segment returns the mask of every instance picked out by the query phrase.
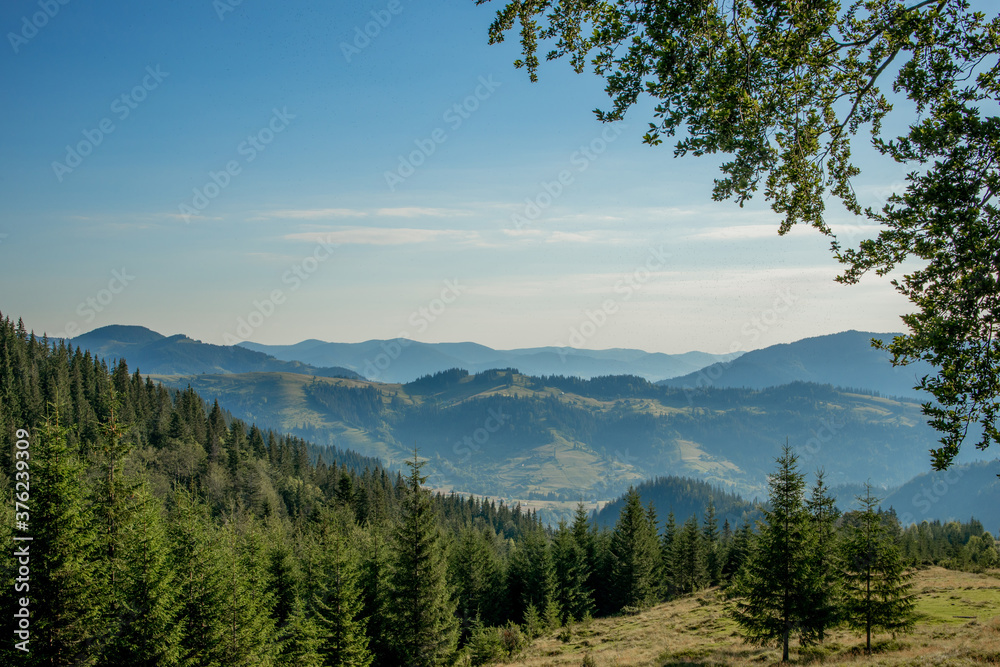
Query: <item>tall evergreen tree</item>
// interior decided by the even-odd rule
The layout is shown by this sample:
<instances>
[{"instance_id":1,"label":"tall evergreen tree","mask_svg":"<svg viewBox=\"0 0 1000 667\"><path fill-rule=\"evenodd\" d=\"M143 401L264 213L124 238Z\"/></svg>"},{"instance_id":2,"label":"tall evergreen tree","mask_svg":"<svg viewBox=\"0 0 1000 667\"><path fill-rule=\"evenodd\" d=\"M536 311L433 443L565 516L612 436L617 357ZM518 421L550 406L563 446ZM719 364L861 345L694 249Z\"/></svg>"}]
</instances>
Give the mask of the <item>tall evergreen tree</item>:
<instances>
[{"instance_id":1,"label":"tall evergreen tree","mask_svg":"<svg viewBox=\"0 0 1000 667\"><path fill-rule=\"evenodd\" d=\"M759 533L751 549L747 562L734 579L731 589L737 600L731 614L741 629L746 643L766 645L776 642L781 646L783 663L789 660L789 641L792 634L800 630L812 613L808 605L814 598L812 591L816 584L812 564L815 540L810 516L804 505L804 477L797 469L797 458L787 443L777 461L778 469L768 480L770 508L764 509L764 519L759 525ZM812 637L804 633L800 638L805 643Z\"/></svg>"},{"instance_id":2,"label":"tall evergreen tree","mask_svg":"<svg viewBox=\"0 0 1000 667\"><path fill-rule=\"evenodd\" d=\"M857 497L862 509L847 526L847 535L843 542L844 584L843 616L849 628L866 633L866 653L871 654L871 633L881 630L895 633L910 631L914 624L914 598L910 581L912 575L906 571L893 535L876 509L879 499L872 496L870 484L866 484L866 495Z\"/></svg>"},{"instance_id":3,"label":"tall evergreen tree","mask_svg":"<svg viewBox=\"0 0 1000 667\"><path fill-rule=\"evenodd\" d=\"M135 490L135 508L123 530L125 536L121 557L126 566L117 585L122 594L116 633L107 642L100 663L108 666L129 665L148 667L176 665L180 658L181 627L177 617L179 609L174 573L169 561L167 537L161 514L161 504L151 493L147 485L143 484Z\"/></svg>"},{"instance_id":4,"label":"tall evergreen tree","mask_svg":"<svg viewBox=\"0 0 1000 667\"><path fill-rule=\"evenodd\" d=\"M457 623L446 580L446 560L436 516L428 492L420 487L427 478L420 473L425 462L418 460L415 449L413 460L407 461L410 471L403 507L403 518L395 532L395 557L390 583L390 597L392 604L390 611L391 635L398 664L419 667L447 664L454 652L457 640Z\"/></svg>"},{"instance_id":5,"label":"tall evergreen tree","mask_svg":"<svg viewBox=\"0 0 1000 667\"><path fill-rule=\"evenodd\" d=\"M565 519L560 519L552 547L554 571L556 582L556 600L559 606L563 625L581 619L592 614L593 603L591 593L587 586L588 570L586 554L583 548L577 543L572 530L568 526Z\"/></svg>"},{"instance_id":6,"label":"tall evergreen tree","mask_svg":"<svg viewBox=\"0 0 1000 667\"><path fill-rule=\"evenodd\" d=\"M361 616L367 619L367 633L369 637L369 648L373 657L373 664L377 667L391 667L393 658L390 634L391 630L388 618L388 608L391 604L389 575L391 567L388 526L380 523L368 523L361 536L362 551L366 556L362 563L360 584L362 588L363 604Z\"/></svg>"},{"instance_id":7,"label":"tall evergreen tree","mask_svg":"<svg viewBox=\"0 0 1000 667\"><path fill-rule=\"evenodd\" d=\"M97 542L92 514L85 495L86 489L83 463L67 442L67 429L61 426L57 415L51 422L46 422L32 441L31 450L33 502L30 525L33 540L29 544L31 556L30 598L38 602L33 608L31 654L38 663L51 665L92 664L96 656L89 646L97 637L99 605Z\"/></svg>"},{"instance_id":8,"label":"tall evergreen tree","mask_svg":"<svg viewBox=\"0 0 1000 667\"><path fill-rule=\"evenodd\" d=\"M346 526L339 530L333 525L334 517L324 515L319 530L318 542L312 556L318 560L312 569L315 579L313 583L311 603L320 641L320 651L325 667L368 667L372 661L365 632L365 620L362 616L363 598L360 583L359 555L346 534Z\"/></svg>"},{"instance_id":9,"label":"tall evergreen tree","mask_svg":"<svg viewBox=\"0 0 1000 667\"><path fill-rule=\"evenodd\" d=\"M675 541L674 556L674 577L677 593L681 595L693 593L705 587L709 581L706 565L706 552L705 539L699 527L697 516L693 514L684 524Z\"/></svg>"},{"instance_id":10,"label":"tall evergreen tree","mask_svg":"<svg viewBox=\"0 0 1000 667\"><path fill-rule=\"evenodd\" d=\"M676 552L678 548L678 530L674 513L669 511L661 541L661 571L662 575L660 587L661 593L665 598L673 598L678 594L678 590L676 578L677 560Z\"/></svg>"},{"instance_id":11,"label":"tall evergreen tree","mask_svg":"<svg viewBox=\"0 0 1000 667\"><path fill-rule=\"evenodd\" d=\"M274 640L275 630L272 615L274 600L269 580L267 550L255 519L232 515L222 530L221 550L224 565L220 608L223 631L222 647L225 665L251 665L263 667L273 664L276 651Z\"/></svg>"},{"instance_id":12,"label":"tall evergreen tree","mask_svg":"<svg viewBox=\"0 0 1000 667\"><path fill-rule=\"evenodd\" d=\"M529 616L537 617L541 625L548 627L558 623L560 614L556 597L557 581L548 538L544 530L536 526L526 533L511 558L511 565L509 573L509 594L512 598L512 606L516 612L515 617L524 618L526 624L537 630L536 624L528 622Z\"/></svg>"},{"instance_id":13,"label":"tall evergreen tree","mask_svg":"<svg viewBox=\"0 0 1000 667\"><path fill-rule=\"evenodd\" d=\"M320 631L314 619L307 614L306 605L302 597L296 596L293 601L290 613L286 624L279 630L278 655L275 662L283 667L323 667L324 663L321 653L321 644Z\"/></svg>"},{"instance_id":14,"label":"tall evergreen tree","mask_svg":"<svg viewBox=\"0 0 1000 667\"><path fill-rule=\"evenodd\" d=\"M715 586L721 582L722 570L722 557L720 539L714 502L710 499L706 509L702 524L702 531L705 560L705 569L708 585Z\"/></svg>"},{"instance_id":15,"label":"tall evergreen tree","mask_svg":"<svg viewBox=\"0 0 1000 667\"><path fill-rule=\"evenodd\" d=\"M491 625L500 625L499 611L497 602L502 596L496 595L499 588L503 586L501 563L486 533L468 525L460 531L451 554L450 578L458 606L457 611L462 623L463 632L467 633L475 619L480 619Z\"/></svg>"},{"instance_id":16,"label":"tall evergreen tree","mask_svg":"<svg viewBox=\"0 0 1000 667\"><path fill-rule=\"evenodd\" d=\"M822 469L817 471L814 485L806 505L811 518L815 540L811 565L815 584L809 590L815 595L808 605L812 612L804 624L803 631L820 642L824 641L826 629L835 626L838 621L838 616L840 581L840 569L838 539L835 522L839 515L834 499L825 483L825 475Z\"/></svg>"},{"instance_id":17,"label":"tall evergreen tree","mask_svg":"<svg viewBox=\"0 0 1000 667\"><path fill-rule=\"evenodd\" d=\"M626 501L612 534L610 549L611 563L611 584L615 606L619 609L626 607L638 609L651 604L655 599L656 582L654 578L660 556L655 527L650 525L639 495L635 488L630 488L626 496Z\"/></svg>"},{"instance_id":18,"label":"tall evergreen tree","mask_svg":"<svg viewBox=\"0 0 1000 667\"><path fill-rule=\"evenodd\" d=\"M222 665L224 661L225 625L223 610L225 602L223 573L224 553L218 542L218 536L209 519L207 508L189 493L179 489L174 495L173 506L168 534L171 545L170 565L175 572L179 608L178 617L181 636L180 665L193 667Z\"/></svg>"}]
</instances>

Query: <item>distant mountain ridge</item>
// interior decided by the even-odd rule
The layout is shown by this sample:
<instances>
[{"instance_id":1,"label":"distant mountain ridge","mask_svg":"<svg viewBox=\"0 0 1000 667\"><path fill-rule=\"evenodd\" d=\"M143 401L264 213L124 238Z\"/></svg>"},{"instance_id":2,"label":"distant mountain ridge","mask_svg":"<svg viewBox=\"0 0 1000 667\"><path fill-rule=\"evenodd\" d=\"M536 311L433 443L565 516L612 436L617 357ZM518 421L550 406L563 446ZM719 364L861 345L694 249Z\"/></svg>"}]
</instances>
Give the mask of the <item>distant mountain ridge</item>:
<instances>
[{"instance_id":1,"label":"distant mountain ridge","mask_svg":"<svg viewBox=\"0 0 1000 667\"><path fill-rule=\"evenodd\" d=\"M888 353L871 347L870 342L873 337L886 342L900 334L860 332L852 330L835 334L808 338L791 343L776 345L748 352L733 360L713 364L692 373L660 381L659 385L679 388L694 392L711 387L760 389L788 384L794 382L810 382L848 388L860 388L889 396L912 397L927 400L927 396L913 388L922 376L933 372L932 366L922 362L900 367L892 367Z\"/></svg>"},{"instance_id":2,"label":"distant mountain ridge","mask_svg":"<svg viewBox=\"0 0 1000 667\"><path fill-rule=\"evenodd\" d=\"M649 353L641 350L620 348L601 350L592 350L563 347L545 347L498 350L472 342L446 343L426 343L400 338L387 340L371 340L359 343L336 343L310 339L291 345L268 345L251 342L239 343L242 347L271 355L285 361L297 361L315 366L336 366L348 368L371 380L394 383L405 383L422 376L453 368L459 368L474 373L497 368L516 368L524 374L533 376L560 375L588 378L611 375L635 375L651 381L692 372L714 363L731 359L734 355L711 354L697 351L680 354Z\"/></svg>"},{"instance_id":3,"label":"distant mountain ridge","mask_svg":"<svg viewBox=\"0 0 1000 667\"><path fill-rule=\"evenodd\" d=\"M72 346L79 347L107 360L126 359L130 367L140 369L142 373L174 375L225 374L260 372L286 372L325 377L361 378L357 373L345 368L320 368L299 362L278 360L269 355L237 346L222 346L204 343L179 334L168 337L142 326L112 325L97 329L68 340Z\"/></svg>"}]
</instances>

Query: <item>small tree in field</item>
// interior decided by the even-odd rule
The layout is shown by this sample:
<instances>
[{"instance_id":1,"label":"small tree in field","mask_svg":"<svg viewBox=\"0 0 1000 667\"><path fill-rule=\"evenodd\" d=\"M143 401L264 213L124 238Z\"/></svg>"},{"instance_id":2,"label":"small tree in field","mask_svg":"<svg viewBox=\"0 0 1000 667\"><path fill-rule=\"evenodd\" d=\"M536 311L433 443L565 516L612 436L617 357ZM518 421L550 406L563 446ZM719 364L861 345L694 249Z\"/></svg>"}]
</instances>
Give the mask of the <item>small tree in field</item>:
<instances>
[{"instance_id":1,"label":"small tree in field","mask_svg":"<svg viewBox=\"0 0 1000 667\"><path fill-rule=\"evenodd\" d=\"M872 496L870 485L866 485L866 496L857 498L864 508L852 517L843 546L843 564L844 600L842 612L845 621L851 629L866 632L866 653L871 654L871 636L873 631L904 632L910 631L914 624L914 597L911 592L910 575L905 569L895 540L876 508L879 499Z\"/></svg>"},{"instance_id":2,"label":"small tree in field","mask_svg":"<svg viewBox=\"0 0 1000 667\"><path fill-rule=\"evenodd\" d=\"M813 639L811 602L816 599L815 589L818 585L813 560L815 537L810 514L804 504L804 476L796 469L797 458L786 444L782 455L777 459L778 471L769 477L769 509L764 510L764 521L759 524L759 534L752 544L746 563L734 578L730 591L736 599L731 615L740 627L746 642L763 646L778 643L782 648L782 661L789 660L789 640L793 632L799 632L802 644L809 643Z\"/></svg>"}]
</instances>

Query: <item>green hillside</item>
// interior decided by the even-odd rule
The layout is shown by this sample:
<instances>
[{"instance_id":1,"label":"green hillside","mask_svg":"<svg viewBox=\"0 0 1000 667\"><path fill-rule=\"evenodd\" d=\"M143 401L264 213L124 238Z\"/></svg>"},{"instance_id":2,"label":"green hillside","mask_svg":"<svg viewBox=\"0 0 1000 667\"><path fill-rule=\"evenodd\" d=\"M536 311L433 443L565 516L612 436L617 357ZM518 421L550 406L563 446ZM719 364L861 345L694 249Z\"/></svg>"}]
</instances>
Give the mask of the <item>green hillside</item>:
<instances>
[{"instance_id":1,"label":"green hillside","mask_svg":"<svg viewBox=\"0 0 1000 667\"><path fill-rule=\"evenodd\" d=\"M415 444L429 459L430 482L438 488L528 500L609 500L631 485L658 475L691 476L752 497L759 495L773 459L787 438L809 472L822 465L831 484L871 481L895 486L928 469L927 453L936 436L924 423L918 403L851 392L802 382L766 389L708 389L693 396L681 389L658 386L633 376L613 376L584 380L559 376L527 377L512 369L487 371L473 375L455 368L404 385L279 373L153 377L179 389L189 385L207 398L217 399L236 416L320 443L353 449L398 465Z\"/></svg>"}]
</instances>

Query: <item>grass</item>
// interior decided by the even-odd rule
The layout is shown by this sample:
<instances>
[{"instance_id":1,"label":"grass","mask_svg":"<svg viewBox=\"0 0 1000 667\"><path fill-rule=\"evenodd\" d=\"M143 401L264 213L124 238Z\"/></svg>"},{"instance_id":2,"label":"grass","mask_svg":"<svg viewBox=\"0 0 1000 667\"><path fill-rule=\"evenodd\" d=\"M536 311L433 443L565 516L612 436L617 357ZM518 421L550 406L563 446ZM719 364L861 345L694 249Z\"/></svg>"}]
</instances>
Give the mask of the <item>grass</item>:
<instances>
[{"instance_id":1,"label":"grass","mask_svg":"<svg viewBox=\"0 0 1000 667\"><path fill-rule=\"evenodd\" d=\"M661 604L635 615L597 619L545 635L534 641L519 661L512 663L524 667L581 666L588 655L595 667L754 666L781 664L779 649L754 647L742 642L736 625L725 615L723 599L717 590L713 589L678 600ZM890 635L873 635L873 656L864 656L864 637L840 629L830 632L824 644L806 649L792 643L791 664L896 666L1000 664L1000 571L979 575L932 568L918 572L914 579L918 618L915 632L894 638Z\"/></svg>"}]
</instances>

